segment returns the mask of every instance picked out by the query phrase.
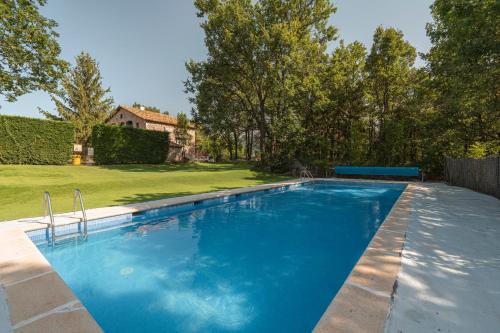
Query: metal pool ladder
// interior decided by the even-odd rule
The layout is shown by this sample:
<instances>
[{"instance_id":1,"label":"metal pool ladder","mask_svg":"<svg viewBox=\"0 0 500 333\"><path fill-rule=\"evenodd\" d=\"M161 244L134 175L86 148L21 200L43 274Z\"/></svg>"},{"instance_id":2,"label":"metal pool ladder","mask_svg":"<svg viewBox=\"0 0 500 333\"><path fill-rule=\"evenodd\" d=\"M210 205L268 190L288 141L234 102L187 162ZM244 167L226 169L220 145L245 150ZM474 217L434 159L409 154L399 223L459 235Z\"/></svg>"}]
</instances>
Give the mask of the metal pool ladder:
<instances>
[{"instance_id":1,"label":"metal pool ladder","mask_svg":"<svg viewBox=\"0 0 500 333\"><path fill-rule=\"evenodd\" d=\"M313 182L314 178L312 174L307 168L303 168L300 173L300 179L305 179L312 180Z\"/></svg>"},{"instance_id":2,"label":"metal pool ladder","mask_svg":"<svg viewBox=\"0 0 500 333\"><path fill-rule=\"evenodd\" d=\"M47 192L44 192L43 200L44 214L44 221L48 213L50 218L51 236L51 245L53 246L55 243L55 226L53 213L52 208L50 193L46 191Z\"/></svg>"},{"instance_id":3,"label":"metal pool ladder","mask_svg":"<svg viewBox=\"0 0 500 333\"><path fill-rule=\"evenodd\" d=\"M75 189L74 194L74 198L73 202L74 212L72 213L76 214L77 200L77 196L79 199L80 207L81 213L82 211L83 223L83 228L82 237L85 241L86 240L88 236L88 232L87 223L88 223L86 215L86 211L84 206L83 197L81 192L79 189Z\"/></svg>"},{"instance_id":4,"label":"metal pool ladder","mask_svg":"<svg viewBox=\"0 0 500 333\"><path fill-rule=\"evenodd\" d=\"M73 198L74 208L73 214L76 215L77 202L77 198L79 199L80 207L82 213L83 231L76 232L85 240L86 240L88 236L88 231L86 211L84 205L82 193L79 189L75 189ZM46 191L44 194L43 206L44 208L44 221L48 214L50 219L51 237L51 245L54 246L56 241L55 224L53 212L52 208L51 199L50 193ZM62 236L65 238L68 236L72 236L75 234L71 234Z\"/></svg>"}]
</instances>

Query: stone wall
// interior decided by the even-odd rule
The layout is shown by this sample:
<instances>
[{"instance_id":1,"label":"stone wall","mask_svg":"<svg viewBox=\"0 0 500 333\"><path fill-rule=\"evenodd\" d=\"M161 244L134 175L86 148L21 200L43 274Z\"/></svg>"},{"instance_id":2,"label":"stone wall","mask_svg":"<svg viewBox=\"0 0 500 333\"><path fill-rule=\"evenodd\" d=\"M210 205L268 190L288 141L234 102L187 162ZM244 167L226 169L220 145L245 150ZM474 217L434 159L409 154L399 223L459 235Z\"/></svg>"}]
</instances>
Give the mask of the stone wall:
<instances>
[{"instance_id":1,"label":"stone wall","mask_svg":"<svg viewBox=\"0 0 500 333\"><path fill-rule=\"evenodd\" d=\"M107 122L107 124L114 124L122 126L126 126L127 122L131 122L132 126L132 127L137 128L146 129L146 121L131 113L124 110L120 110L112 117Z\"/></svg>"},{"instance_id":2,"label":"stone wall","mask_svg":"<svg viewBox=\"0 0 500 333\"><path fill-rule=\"evenodd\" d=\"M175 143L175 125L147 121L126 110L121 109L107 121L107 124L113 124L121 126L127 126L127 122L133 126L131 127L155 131L168 132L170 141ZM195 158L195 151L196 133L194 129L187 129L191 137L191 143L183 149L171 147L168 159L170 161L181 161L183 153L186 158Z\"/></svg>"},{"instance_id":3,"label":"stone wall","mask_svg":"<svg viewBox=\"0 0 500 333\"><path fill-rule=\"evenodd\" d=\"M150 122L146 122L145 125L145 129L150 130L165 132L169 132L169 135L170 141L175 141L174 131L175 127L172 125Z\"/></svg>"}]
</instances>

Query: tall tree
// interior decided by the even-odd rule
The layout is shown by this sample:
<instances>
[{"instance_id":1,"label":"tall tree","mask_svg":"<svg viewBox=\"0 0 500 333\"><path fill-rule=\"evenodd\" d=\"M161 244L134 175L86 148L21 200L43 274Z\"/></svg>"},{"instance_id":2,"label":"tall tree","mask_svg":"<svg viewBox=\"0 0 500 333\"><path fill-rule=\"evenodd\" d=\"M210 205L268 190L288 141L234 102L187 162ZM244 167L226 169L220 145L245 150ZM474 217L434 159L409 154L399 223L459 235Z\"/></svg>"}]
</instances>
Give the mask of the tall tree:
<instances>
[{"instance_id":1,"label":"tall tree","mask_svg":"<svg viewBox=\"0 0 500 333\"><path fill-rule=\"evenodd\" d=\"M433 45L426 57L429 63L433 81L433 89L437 92L436 107L441 112L442 134L446 136L447 145L443 147L444 153L459 156L467 156L472 145L483 146L484 155L500 153L500 118L499 114L500 76L500 26L499 22L500 2L495 0L436 0L431 7L433 22L427 25L427 33Z\"/></svg>"},{"instance_id":2,"label":"tall tree","mask_svg":"<svg viewBox=\"0 0 500 333\"><path fill-rule=\"evenodd\" d=\"M394 157L393 143L399 142L396 137L404 132L402 126L397 126L400 119L405 116L405 104L411 92L411 84L415 71L413 67L416 56L416 49L405 40L402 32L393 28L384 28L380 26L375 30L371 51L367 59L368 83L373 110L370 119L370 134L373 146L372 155L379 163L398 163Z\"/></svg>"},{"instance_id":3,"label":"tall tree","mask_svg":"<svg viewBox=\"0 0 500 333\"><path fill-rule=\"evenodd\" d=\"M113 108L113 98L108 96L110 89L102 87L102 79L98 64L88 53L81 52L75 59L75 65L63 78L61 84L62 88L57 95L53 95L52 98L56 106L57 116L43 110L39 111L48 118L55 119L60 119L72 122L75 127L75 137L76 141L85 144L91 135L92 128L96 125L104 122L110 114Z\"/></svg>"},{"instance_id":4,"label":"tall tree","mask_svg":"<svg viewBox=\"0 0 500 333\"><path fill-rule=\"evenodd\" d=\"M331 55L326 54L326 43L334 38L335 28L328 26L328 19L335 9L329 1L271 0L196 0L195 4L203 21L208 57L206 61L186 63L190 76L185 85L194 106L193 116L202 127L211 148L219 154L224 145L230 156L235 156L241 139L252 147L255 133L262 165L272 169L286 169L287 163L296 158L310 165L318 165L326 168L333 163L396 165L418 164L434 174L441 173L443 154L477 157L500 152L500 122L498 101L500 74L498 49L500 32L497 22L500 6L496 0L437 0L432 7L434 22L426 28L433 44L429 54L424 56L430 66L415 68L416 50L397 29L378 27L374 34L372 48L367 56L363 45L357 42L347 45L341 42Z\"/></svg>"},{"instance_id":5,"label":"tall tree","mask_svg":"<svg viewBox=\"0 0 500 333\"><path fill-rule=\"evenodd\" d=\"M333 39L335 31L328 23L328 19L335 9L328 0L299 0L287 1L265 0L256 1L246 0L196 0L195 5L199 11L198 15L206 20L201 24L206 36L205 40L209 55L207 61L200 63L188 62L187 67L191 77L186 84L187 90L195 95L196 109L214 105L202 100L206 95L200 93L200 87L210 85L209 91L219 91L221 98L231 98L248 117L256 127L259 133L259 151L262 163L266 167L282 167L287 160L295 155L303 134L301 124L303 110L297 109L308 103L297 98L307 95L314 99L312 91L319 86L319 81L316 77L316 70L324 57L327 42Z\"/></svg>"},{"instance_id":6,"label":"tall tree","mask_svg":"<svg viewBox=\"0 0 500 333\"><path fill-rule=\"evenodd\" d=\"M186 114L181 112L177 116L177 124L174 130L175 141L179 144L183 146L187 146L190 143L191 139L191 135L190 135L188 130L189 126L189 121Z\"/></svg>"},{"instance_id":7,"label":"tall tree","mask_svg":"<svg viewBox=\"0 0 500 333\"><path fill-rule=\"evenodd\" d=\"M39 12L39 6L45 5L46 0L25 0L21 1L11 0L0 1L0 95L4 96L7 101L11 102L15 101L17 97L35 90L43 90L51 92L57 87L57 83L67 65L65 61L59 59L60 49L57 39L58 35L54 29L58 26L55 21L44 17Z\"/></svg>"},{"instance_id":8,"label":"tall tree","mask_svg":"<svg viewBox=\"0 0 500 333\"><path fill-rule=\"evenodd\" d=\"M346 45L341 41L339 47L333 51L329 64L325 90L328 92L330 113L332 116L326 119L330 120L329 124L331 141L330 146L332 150L332 160L340 161L349 163L358 162L363 158L367 158L364 154L364 147L367 143L366 141L365 119L367 109L366 92L366 49L361 43L356 42Z\"/></svg>"}]
</instances>

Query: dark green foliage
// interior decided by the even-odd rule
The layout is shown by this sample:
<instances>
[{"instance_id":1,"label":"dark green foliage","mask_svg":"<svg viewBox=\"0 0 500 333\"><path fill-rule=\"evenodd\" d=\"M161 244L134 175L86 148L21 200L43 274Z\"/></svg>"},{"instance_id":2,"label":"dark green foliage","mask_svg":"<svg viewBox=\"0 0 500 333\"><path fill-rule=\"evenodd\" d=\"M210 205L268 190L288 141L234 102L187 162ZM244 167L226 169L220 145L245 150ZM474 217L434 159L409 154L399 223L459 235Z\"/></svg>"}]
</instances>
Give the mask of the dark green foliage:
<instances>
[{"instance_id":1,"label":"dark green foliage","mask_svg":"<svg viewBox=\"0 0 500 333\"><path fill-rule=\"evenodd\" d=\"M0 118L0 164L67 164L71 157L74 136L74 128L71 123L58 121L45 120L13 116L2 116Z\"/></svg>"},{"instance_id":2,"label":"dark green foliage","mask_svg":"<svg viewBox=\"0 0 500 333\"><path fill-rule=\"evenodd\" d=\"M161 111L161 109L157 107L153 106L149 106L141 104L137 102L134 102L132 106L132 107L137 108L145 107L144 108L145 110L153 112L160 113L167 115L169 115L169 111L165 110L166 111Z\"/></svg>"},{"instance_id":3,"label":"dark green foliage","mask_svg":"<svg viewBox=\"0 0 500 333\"><path fill-rule=\"evenodd\" d=\"M81 52L75 59L76 64L63 78L61 84L61 91L51 97L56 106L57 116L43 110L39 110L49 119L70 121L75 127L75 140L79 143L85 144L90 137L93 126L104 123L109 116L113 108L113 98L106 96L110 92L110 88L105 89L102 83L102 79L98 63L87 53Z\"/></svg>"},{"instance_id":4,"label":"dark green foliage","mask_svg":"<svg viewBox=\"0 0 500 333\"><path fill-rule=\"evenodd\" d=\"M97 164L105 165L108 164L137 164L141 163L150 164L159 164L165 162L169 148L169 140L167 132L160 132L126 127L103 125L98 125L93 128L91 141L94 148L95 160Z\"/></svg>"},{"instance_id":5,"label":"dark green foliage","mask_svg":"<svg viewBox=\"0 0 500 333\"><path fill-rule=\"evenodd\" d=\"M435 93L435 106L440 112L438 120L441 127L440 140L444 143L440 148L444 154L456 157L472 157L476 158L500 154L500 46L500 2L496 0L436 0L431 7L433 22L427 25L427 33L432 43L432 48L426 56L432 76L432 88Z\"/></svg>"},{"instance_id":6,"label":"dark green foliage","mask_svg":"<svg viewBox=\"0 0 500 333\"><path fill-rule=\"evenodd\" d=\"M192 139L191 140L191 136L188 131L189 121L186 114L181 112L177 116L177 126L175 127L174 134L176 142L181 145L184 146L188 145Z\"/></svg>"},{"instance_id":7,"label":"dark green foliage","mask_svg":"<svg viewBox=\"0 0 500 333\"><path fill-rule=\"evenodd\" d=\"M53 91L57 85L57 81L61 76L67 65L65 61L59 59L60 47L57 41L58 33L54 30L57 26L56 22L39 14L39 7L45 5L46 0L0 1L0 94L9 102L16 101L17 97L35 90Z\"/></svg>"},{"instance_id":8,"label":"dark green foliage","mask_svg":"<svg viewBox=\"0 0 500 333\"><path fill-rule=\"evenodd\" d=\"M246 157L251 158L253 150L257 150L262 166L268 169L277 170L287 168L289 162L298 152L300 143L304 142L302 122L303 115L322 101L318 76L325 58L323 53L329 41L334 39L337 30L329 24L330 15L337 10L329 0L272 1L268 0L253 1L247 0L195 0L195 6L202 21L208 55L206 60L201 62L189 61L186 66L190 76L185 83L186 91L191 94L190 99L195 105L193 116L213 142L224 142L231 156L236 160L241 143L240 136L245 136ZM253 146L253 136L258 136L258 148Z\"/></svg>"},{"instance_id":9,"label":"dark green foliage","mask_svg":"<svg viewBox=\"0 0 500 333\"><path fill-rule=\"evenodd\" d=\"M214 156L237 156L238 144L245 147L247 159L255 155L266 169L286 171L295 159L317 171L329 170L332 164L401 166L418 165L429 175L439 177L442 173L444 156L465 157L481 157L498 154L500 150L499 83L499 2L494 0L436 0L431 7L433 22L426 27L432 43L431 51L424 56L428 66L415 67L416 49L404 39L403 32L396 28L379 26L374 32L373 43L369 51L359 41L346 45L342 42L330 55L326 53L326 43L334 37L335 28L329 25L329 18L336 10L328 1L284 1L196 0L195 4L203 20L202 26L209 55L206 61L186 64L191 77L186 83L186 91L192 95L190 100L194 105L193 114L206 139L200 148Z\"/></svg>"}]
</instances>

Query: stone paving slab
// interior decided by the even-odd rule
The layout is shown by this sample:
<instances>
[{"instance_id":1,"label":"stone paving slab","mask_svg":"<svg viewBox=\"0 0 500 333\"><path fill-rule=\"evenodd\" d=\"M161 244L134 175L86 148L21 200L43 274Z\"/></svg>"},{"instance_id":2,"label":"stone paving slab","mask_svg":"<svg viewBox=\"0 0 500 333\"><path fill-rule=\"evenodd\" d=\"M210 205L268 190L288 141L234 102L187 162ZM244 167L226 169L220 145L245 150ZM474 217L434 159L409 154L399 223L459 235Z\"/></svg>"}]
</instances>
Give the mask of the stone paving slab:
<instances>
[{"instance_id":1,"label":"stone paving slab","mask_svg":"<svg viewBox=\"0 0 500 333\"><path fill-rule=\"evenodd\" d=\"M439 184L427 184L416 187L411 207L410 221L402 254L401 270L398 276L398 286L385 331L391 333L450 332L458 333L479 332L500 332L500 200L490 196L474 192L467 189Z\"/></svg>"},{"instance_id":2,"label":"stone paving slab","mask_svg":"<svg viewBox=\"0 0 500 333\"><path fill-rule=\"evenodd\" d=\"M394 205L381 226L370 242L367 248L354 267L341 288L324 313L312 333L361 333L382 332L389 312L393 294L396 285L396 279L400 268L401 254L403 248L411 202L415 185L409 184Z\"/></svg>"}]
</instances>

